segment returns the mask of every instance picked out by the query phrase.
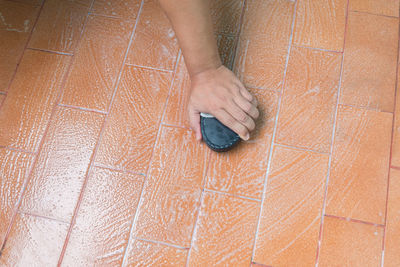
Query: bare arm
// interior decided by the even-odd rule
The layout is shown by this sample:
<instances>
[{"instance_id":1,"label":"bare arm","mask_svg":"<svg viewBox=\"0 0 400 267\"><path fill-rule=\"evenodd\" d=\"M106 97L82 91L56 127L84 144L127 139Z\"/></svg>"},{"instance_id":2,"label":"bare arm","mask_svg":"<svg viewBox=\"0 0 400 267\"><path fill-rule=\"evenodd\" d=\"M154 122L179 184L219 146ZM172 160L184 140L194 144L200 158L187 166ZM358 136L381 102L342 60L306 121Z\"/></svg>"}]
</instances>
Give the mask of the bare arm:
<instances>
[{"instance_id":1,"label":"bare arm","mask_svg":"<svg viewBox=\"0 0 400 267\"><path fill-rule=\"evenodd\" d=\"M190 76L192 76L207 69L220 67L222 65L220 60L216 43L213 31L213 27L210 14L208 0L158 0L170 20L177 35L185 60Z\"/></svg>"},{"instance_id":2,"label":"bare arm","mask_svg":"<svg viewBox=\"0 0 400 267\"><path fill-rule=\"evenodd\" d=\"M255 125L254 121L258 116L257 104L255 99L247 90L232 72L223 66L220 59L216 42L214 35L209 5L209 0L159 0L161 6L167 15L172 24L177 36L191 80L191 94L188 108L191 127L195 131L197 139L201 139L200 123L199 112L210 113L223 123L241 136L241 138L247 140L250 132L254 129Z\"/></svg>"}]
</instances>

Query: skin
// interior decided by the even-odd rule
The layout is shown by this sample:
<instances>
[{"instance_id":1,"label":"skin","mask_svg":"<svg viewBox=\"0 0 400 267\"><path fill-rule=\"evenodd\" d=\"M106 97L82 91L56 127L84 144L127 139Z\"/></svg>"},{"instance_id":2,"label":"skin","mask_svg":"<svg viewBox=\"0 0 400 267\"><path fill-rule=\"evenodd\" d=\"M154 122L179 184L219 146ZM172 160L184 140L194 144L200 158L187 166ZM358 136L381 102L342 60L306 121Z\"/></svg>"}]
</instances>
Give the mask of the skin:
<instances>
[{"instance_id":1,"label":"skin","mask_svg":"<svg viewBox=\"0 0 400 267\"><path fill-rule=\"evenodd\" d=\"M242 139L247 140L250 138L250 133L255 127L255 121L259 115L256 99L249 92L235 75L221 63L217 45L214 35L214 31L210 11L210 0L159 0L159 3L169 19L173 27L179 42L191 80L191 92L188 107L190 125L196 136L196 140L201 140L200 116L200 112L208 113L214 116L220 121L239 135Z\"/></svg>"}]
</instances>

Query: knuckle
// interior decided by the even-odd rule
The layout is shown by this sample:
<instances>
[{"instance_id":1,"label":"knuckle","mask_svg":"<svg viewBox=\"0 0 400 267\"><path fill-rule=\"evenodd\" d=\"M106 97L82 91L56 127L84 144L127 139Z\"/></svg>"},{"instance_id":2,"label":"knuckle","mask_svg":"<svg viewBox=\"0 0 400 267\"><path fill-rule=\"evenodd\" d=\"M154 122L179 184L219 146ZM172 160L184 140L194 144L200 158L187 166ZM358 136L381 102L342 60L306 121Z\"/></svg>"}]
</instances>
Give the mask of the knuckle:
<instances>
[{"instance_id":1,"label":"knuckle","mask_svg":"<svg viewBox=\"0 0 400 267\"><path fill-rule=\"evenodd\" d=\"M231 94L227 97L227 105L232 105L230 106L234 105L232 106L237 106L236 97L235 95Z\"/></svg>"},{"instance_id":2,"label":"knuckle","mask_svg":"<svg viewBox=\"0 0 400 267\"><path fill-rule=\"evenodd\" d=\"M248 116L246 114L242 113L238 116L239 121L243 123L246 123L248 119Z\"/></svg>"},{"instance_id":3,"label":"knuckle","mask_svg":"<svg viewBox=\"0 0 400 267\"><path fill-rule=\"evenodd\" d=\"M217 117L217 119L221 121L224 124L229 127L232 127L234 124L234 120L229 116L228 116L225 114L218 112L216 117Z\"/></svg>"},{"instance_id":4,"label":"knuckle","mask_svg":"<svg viewBox=\"0 0 400 267\"><path fill-rule=\"evenodd\" d=\"M248 113L250 113L252 110L253 106L248 102L247 102L244 107L245 111Z\"/></svg>"},{"instance_id":5,"label":"knuckle","mask_svg":"<svg viewBox=\"0 0 400 267\"><path fill-rule=\"evenodd\" d=\"M222 103L226 103L231 101L231 96L228 94L224 94L220 96L218 101L222 104Z\"/></svg>"},{"instance_id":6,"label":"knuckle","mask_svg":"<svg viewBox=\"0 0 400 267\"><path fill-rule=\"evenodd\" d=\"M230 117L227 118L227 123L230 125L235 125L235 121L234 118Z\"/></svg>"},{"instance_id":7,"label":"knuckle","mask_svg":"<svg viewBox=\"0 0 400 267\"><path fill-rule=\"evenodd\" d=\"M225 97L231 95L230 90L228 88L224 87L220 87L216 89L218 90L220 96Z\"/></svg>"},{"instance_id":8,"label":"knuckle","mask_svg":"<svg viewBox=\"0 0 400 267\"><path fill-rule=\"evenodd\" d=\"M208 105L208 109L213 112L216 112L220 110L221 109L220 105L218 101L212 101L214 102L210 102Z\"/></svg>"},{"instance_id":9,"label":"knuckle","mask_svg":"<svg viewBox=\"0 0 400 267\"><path fill-rule=\"evenodd\" d=\"M231 86L231 92L235 93L236 94L240 93L240 88L234 84Z\"/></svg>"}]
</instances>

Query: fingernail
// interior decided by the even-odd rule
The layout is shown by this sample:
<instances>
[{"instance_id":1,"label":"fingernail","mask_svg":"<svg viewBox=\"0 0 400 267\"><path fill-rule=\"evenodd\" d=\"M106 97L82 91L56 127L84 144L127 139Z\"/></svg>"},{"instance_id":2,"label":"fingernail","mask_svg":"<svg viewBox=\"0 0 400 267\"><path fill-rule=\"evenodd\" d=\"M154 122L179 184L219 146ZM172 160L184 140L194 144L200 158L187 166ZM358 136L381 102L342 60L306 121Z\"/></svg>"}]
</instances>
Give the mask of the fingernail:
<instances>
[{"instance_id":1,"label":"fingernail","mask_svg":"<svg viewBox=\"0 0 400 267\"><path fill-rule=\"evenodd\" d=\"M246 134L244 137L245 142L246 141L249 140L250 137L249 134Z\"/></svg>"}]
</instances>

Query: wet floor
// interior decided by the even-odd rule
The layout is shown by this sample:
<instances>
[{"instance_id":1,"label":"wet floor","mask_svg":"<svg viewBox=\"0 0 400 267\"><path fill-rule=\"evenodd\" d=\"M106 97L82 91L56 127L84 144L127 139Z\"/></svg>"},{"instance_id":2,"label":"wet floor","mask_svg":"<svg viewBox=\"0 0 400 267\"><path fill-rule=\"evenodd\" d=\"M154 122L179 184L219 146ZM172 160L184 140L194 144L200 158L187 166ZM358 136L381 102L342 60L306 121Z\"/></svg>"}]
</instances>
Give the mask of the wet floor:
<instances>
[{"instance_id":1,"label":"wet floor","mask_svg":"<svg viewBox=\"0 0 400 267\"><path fill-rule=\"evenodd\" d=\"M190 82L176 38L167 19L155 1L151 0L64 0L0 0L0 266L316 266L400 266L400 97L398 77L399 53L399 0L212 0L212 13L221 57L225 65L231 68L258 99L262 115L250 140L227 153L219 154L211 151L202 143L198 143L189 129L185 108L189 97Z\"/></svg>"}]
</instances>

